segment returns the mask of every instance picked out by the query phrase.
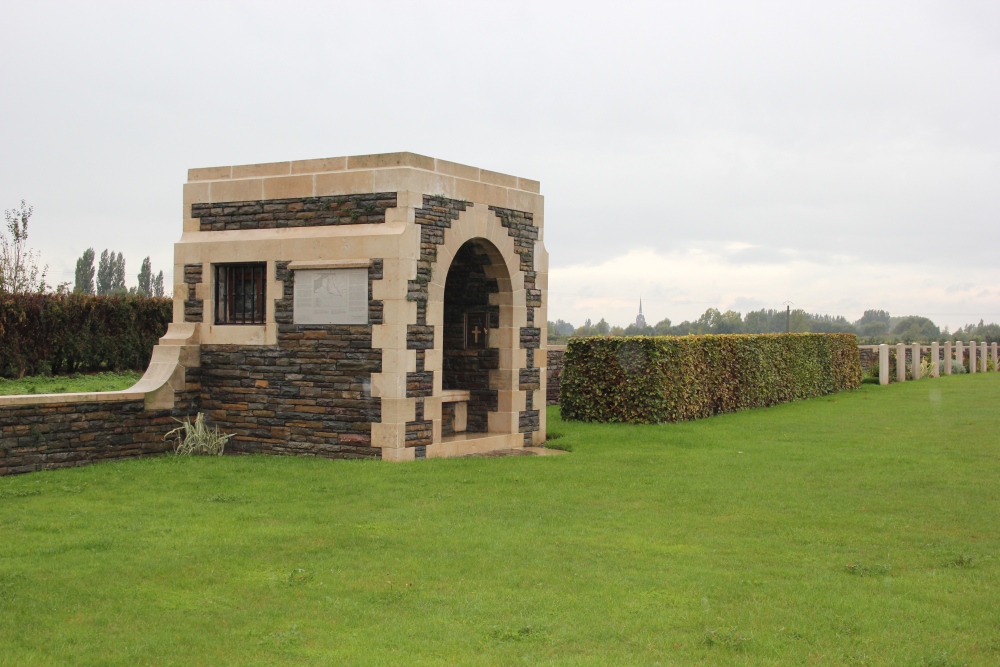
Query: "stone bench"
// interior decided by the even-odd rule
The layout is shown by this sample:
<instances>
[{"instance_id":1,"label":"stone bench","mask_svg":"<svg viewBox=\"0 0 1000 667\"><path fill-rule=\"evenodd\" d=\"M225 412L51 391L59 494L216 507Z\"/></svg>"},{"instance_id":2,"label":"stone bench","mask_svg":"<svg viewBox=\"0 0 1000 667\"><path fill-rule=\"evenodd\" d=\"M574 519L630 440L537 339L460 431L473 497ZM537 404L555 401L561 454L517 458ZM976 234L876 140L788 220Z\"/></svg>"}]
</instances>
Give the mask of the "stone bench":
<instances>
[{"instance_id":1,"label":"stone bench","mask_svg":"<svg viewBox=\"0 0 1000 667\"><path fill-rule=\"evenodd\" d=\"M449 430L453 433L462 433L466 431L467 426L468 402L470 399L470 390L453 389L451 390L443 390L440 395L442 406L442 415L451 415L451 428Z\"/></svg>"}]
</instances>

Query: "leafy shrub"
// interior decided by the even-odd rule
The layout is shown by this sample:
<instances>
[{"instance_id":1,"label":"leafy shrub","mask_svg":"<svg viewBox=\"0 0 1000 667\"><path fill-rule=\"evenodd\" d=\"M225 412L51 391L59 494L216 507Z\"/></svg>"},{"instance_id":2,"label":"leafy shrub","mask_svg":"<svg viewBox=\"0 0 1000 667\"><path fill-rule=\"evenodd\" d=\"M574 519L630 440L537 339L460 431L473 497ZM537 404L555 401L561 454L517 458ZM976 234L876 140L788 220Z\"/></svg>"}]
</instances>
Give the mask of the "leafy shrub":
<instances>
[{"instance_id":1,"label":"leafy shrub","mask_svg":"<svg viewBox=\"0 0 1000 667\"><path fill-rule=\"evenodd\" d=\"M182 425L165 434L164 439L176 438L175 454L188 456L196 454L213 455L222 456L226 442L233 437L233 434L222 434L216 425L213 429L206 425L203 413L198 413L193 425L188 417L183 420L176 420Z\"/></svg>"},{"instance_id":2,"label":"leafy shrub","mask_svg":"<svg viewBox=\"0 0 1000 667\"><path fill-rule=\"evenodd\" d=\"M572 338L567 345L561 385L561 410L564 418L587 421L649 423L689 420L744 409L760 407L856 388L861 384L861 365L855 334L762 334L671 337Z\"/></svg>"},{"instance_id":3,"label":"leafy shrub","mask_svg":"<svg viewBox=\"0 0 1000 667\"><path fill-rule=\"evenodd\" d=\"M172 318L172 303L170 299L130 295L96 296L80 294L1 294L0 299L0 375L13 378L39 374L43 369L55 373L72 373L78 371L96 371L145 370L156 342L165 332Z\"/></svg>"}]
</instances>

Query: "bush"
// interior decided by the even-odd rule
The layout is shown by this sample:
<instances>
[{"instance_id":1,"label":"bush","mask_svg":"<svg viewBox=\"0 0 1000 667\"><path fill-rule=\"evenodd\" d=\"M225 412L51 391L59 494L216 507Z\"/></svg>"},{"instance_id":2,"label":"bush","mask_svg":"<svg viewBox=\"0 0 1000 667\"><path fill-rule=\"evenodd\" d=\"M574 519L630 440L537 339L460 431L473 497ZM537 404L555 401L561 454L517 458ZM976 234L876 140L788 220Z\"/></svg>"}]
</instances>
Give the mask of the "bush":
<instances>
[{"instance_id":1,"label":"bush","mask_svg":"<svg viewBox=\"0 0 1000 667\"><path fill-rule=\"evenodd\" d=\"M861 365L855 334L762 334L668 337L582 338L568 341L561 384L561 409L563 418L587 421L649 423L689 420L744 409L760 407L856 388L861 384Z\"/></svg>"},{"instance_id":2,"label":"bush","mask_svg":"<svg viewBox=\"0 0 1000 667\"><path fill-rule=\"evenodd\" d=\"M222 434L217 426L211 428L206 425L204 414L199 412L193 424L188 417L182 420L174 419L182 425L167 433L164 437L165 440L175 439L175 454L184 456L199 455L221 456L224 452L225 444L235 434Z\"/></svg>"},{"instance_id":3,"label":"bush","mask_svg":"<svg viewBox=\"0 0 1000 667\"><path fill-rule=\"evenodd\" d=\"M79 294L1 294L0 299L0 375L13 378L38 374L44 369L52 372L146 370L154 345L165 332L172 318L172 303L170 299L130 295L98 296Z\"/></svg>"}]
</instances>

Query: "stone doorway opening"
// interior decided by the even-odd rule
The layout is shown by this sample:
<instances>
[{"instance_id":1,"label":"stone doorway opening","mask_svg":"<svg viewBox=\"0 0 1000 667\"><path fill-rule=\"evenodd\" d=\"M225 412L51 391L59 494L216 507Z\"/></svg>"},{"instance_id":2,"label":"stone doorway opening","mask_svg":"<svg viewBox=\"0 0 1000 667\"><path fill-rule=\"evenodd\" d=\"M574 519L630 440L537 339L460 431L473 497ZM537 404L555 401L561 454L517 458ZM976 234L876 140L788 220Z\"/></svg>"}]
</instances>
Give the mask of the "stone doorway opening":
<instances>
[{"instance_id":1,"label":"stone doorway opening","mask_svg":"<svg viewBox=\"0 0 1000 667\"><path fill-rule=\"evenodd\" d=\"M464 243L457 252L449 268L445 285L443 309L442 399L442 437L503 432L496 424L490 428L490 414L499 410L500 376L503 320L510 317L511 289L507 268L495 246L487 239L475 238Z\"/></svg>"}]
</instances>

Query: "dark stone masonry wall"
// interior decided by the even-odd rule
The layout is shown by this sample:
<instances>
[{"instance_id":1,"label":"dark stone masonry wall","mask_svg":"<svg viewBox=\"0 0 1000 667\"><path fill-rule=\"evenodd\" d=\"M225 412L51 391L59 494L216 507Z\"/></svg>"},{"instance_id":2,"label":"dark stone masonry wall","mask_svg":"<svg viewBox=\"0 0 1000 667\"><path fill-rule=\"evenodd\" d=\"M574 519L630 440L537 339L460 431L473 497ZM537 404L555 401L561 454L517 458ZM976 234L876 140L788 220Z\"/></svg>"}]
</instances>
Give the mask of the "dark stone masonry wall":
<instances>
[{"instance_id":1,"label":"dark stone masonry wall","mask_svg":"<svg viewBox=\"0 0 1000 667\"><path fill-rule=\"evenodd\" d=\"M185 322L203 322L203 300L197 298L196 293L196 285L202 282L203 272L203 268L201 264L186 264L184 267L184 281L187 286L188 292L184 305Z\"/></svg>"},{"instance_id":2,"label":"dark stone masonry wall","mask_svg":"<svg viewBox=\"0 0 1000 667\"><path fill-rule=\"evenodd\" d=\"M233 202L192 204L191 215L199 220L201 231L221 231L358 224L370 224L385 223L385 210L397 207L397 196L395 192L360 194Z\"/></svg>"},{"instance_id":3,"label":"dark stone masonry wall","mask_svg":"<svg viewBox=\"0 0 1000 667\"><path fill-rule=\"evenodd\" d=\"M382 371L382 352L372 347L372 325L382 322L382 302L372 299L372 281L382 279L382 259L373 259L369 268L369 301L370 323L366 325L294 325L292 315L294 282L287 262L277 262L276 278L285 283L282 298L276 301L277 346L202 345L202 406L212 421L224 431L236 434L229 446L233 451L322 456L333 458L380 457L381 450L371 446L371 423L381 421L381 401L371 395L371 374Z\"/></svg>"},{"instance_id":4,"label":"dark stone masonry wall","mask_svg":"<svg viewBox=\"0 0 1000 667\"><path fill-rule=\"evenodd\" d=\"M194 417L198 410L198 369L188 369L186 390L178 395L175 409L169 410L145 411L143 400L112 402L56 403L0 408L0 476L50 469L79 466L98 461L116 460L163 453L172 449L173 444L164 440L164 435L178 425L174 418Z\"/></svg>"}]
</instances>

